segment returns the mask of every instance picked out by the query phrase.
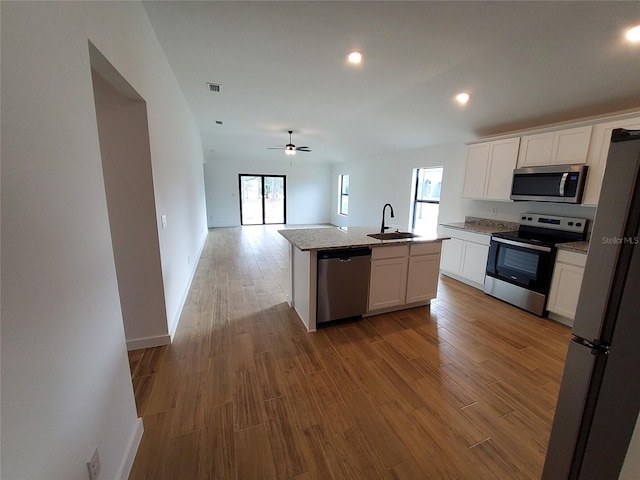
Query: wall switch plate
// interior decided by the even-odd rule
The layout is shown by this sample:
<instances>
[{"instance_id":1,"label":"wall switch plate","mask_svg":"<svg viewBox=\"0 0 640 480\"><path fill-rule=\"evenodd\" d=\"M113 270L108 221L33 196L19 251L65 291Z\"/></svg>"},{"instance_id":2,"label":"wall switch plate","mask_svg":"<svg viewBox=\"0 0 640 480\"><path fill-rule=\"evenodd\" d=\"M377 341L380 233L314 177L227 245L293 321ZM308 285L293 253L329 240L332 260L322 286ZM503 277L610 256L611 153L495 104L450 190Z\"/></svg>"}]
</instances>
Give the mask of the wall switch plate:
<instances>
[{"instance_id":1,"label":"wall switch plate","mask_svg":"<svg viewBox=\"0 0 640 480\"><path fill-rule=\"evenodd\" d=\"M87 466L89 473L89 480L97 480L101 469L100 461L97 446L89 462L87 462Z\"/></svg>"},{"instance_id":2,"label":"wall switch plate","mask_svg":"<svg viewBox=\"0 0 640 480\"><path fill-rule=\"evenodd\" d=\"M161 217L161 221L162 227L163 229L167 227L167 219L166 215L162 215Z\"/></svg>"}]
</instances>

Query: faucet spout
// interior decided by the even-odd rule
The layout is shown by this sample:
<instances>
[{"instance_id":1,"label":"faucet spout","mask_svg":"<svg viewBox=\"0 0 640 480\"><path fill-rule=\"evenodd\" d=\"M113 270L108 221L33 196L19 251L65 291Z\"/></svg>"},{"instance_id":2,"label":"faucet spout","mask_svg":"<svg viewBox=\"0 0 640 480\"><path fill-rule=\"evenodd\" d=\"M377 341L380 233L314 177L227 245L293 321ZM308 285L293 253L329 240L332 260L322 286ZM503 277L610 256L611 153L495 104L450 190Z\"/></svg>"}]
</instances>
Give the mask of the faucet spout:
<instances>
[{"instance_id":1,"label":"faucet spout","mask_svg":"<svg viewBox=\"0 0 640 480\"><path fill-rule=\"evenodd\" d=\"M385 225L385 212L387 205L390 209L390 217L394 219L394 213L392 205L388 203L387 203L383 206L382 215L382 221L380 233L384 233L389 227Z\"/></svg>"}]
</instances>

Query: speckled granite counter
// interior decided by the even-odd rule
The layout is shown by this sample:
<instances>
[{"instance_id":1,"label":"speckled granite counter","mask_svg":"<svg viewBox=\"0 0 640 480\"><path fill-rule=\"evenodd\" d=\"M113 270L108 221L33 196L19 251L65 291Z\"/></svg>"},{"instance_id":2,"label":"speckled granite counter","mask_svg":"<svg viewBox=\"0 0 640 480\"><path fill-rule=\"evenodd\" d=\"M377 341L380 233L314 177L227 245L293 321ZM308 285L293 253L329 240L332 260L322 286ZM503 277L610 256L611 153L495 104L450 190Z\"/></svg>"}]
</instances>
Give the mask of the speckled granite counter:
<instances>
[{"instance_id":1,"label":"speckled granite counter","mask_svg":"<svg viewBox=\"0 0 640 480\"><path fill-rule=\"evenodd\" d=\"M441 226L455 229L468 231L470 232L490 235L493 233L503 231L509 231L518 230L519 224L514 222L495 220L476 217L466 217L464 222L449 223L447 224L440 224Z\"/></svg>"},{"instance_id":2,"label":"speckled granite counter","mask_svg":"<svg viewBox=\"0 0 640 480\"><path fill-rule=\"evenodd\" d=\"M581 253L588 253L589 243L588 241L578 241L576 242L560 243L556 245L558 249L573 251Z\"/></svg>"},{"instance_id":3,"label":"speckled granite counter","mask_svg":"<svg viewBox=\"0 0 640 480\"><path fill-rule=\"evenodd\" d=\"M278 230L280 234L301 251L319 250L369 246L378 246L393 245L420 242L435 242L450 238L445 236L439 236L435 234L405 239L378 240L367 235L371 233L375 233L379 232L379 227L328 227L324 228L294 228Z\"/></svg>"}]
</instances>

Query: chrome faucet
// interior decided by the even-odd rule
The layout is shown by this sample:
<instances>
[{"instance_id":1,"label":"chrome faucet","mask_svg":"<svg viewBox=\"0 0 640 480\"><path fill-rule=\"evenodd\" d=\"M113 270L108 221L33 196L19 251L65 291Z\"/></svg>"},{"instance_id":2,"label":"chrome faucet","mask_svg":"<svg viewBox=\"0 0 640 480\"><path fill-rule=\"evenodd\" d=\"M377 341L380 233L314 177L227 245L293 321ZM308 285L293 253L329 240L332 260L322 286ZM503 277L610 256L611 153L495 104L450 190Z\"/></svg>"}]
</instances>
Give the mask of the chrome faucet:
<instances>
[{"instance_id":1,"label":"chrome faucet","mask_svg":"<svg viewBox=\"0 0 640 480\"><path fill-rule=\"evenodd\" d=\"M391 218L394 218L394 213L393 208L391 204L388 203L383 206L382 215L382 221L380 233L385 233L385 230L389 229L391 227L385 226L385 212L387 205L390 209L390 214Z\"/></svg>"}]
</instances>

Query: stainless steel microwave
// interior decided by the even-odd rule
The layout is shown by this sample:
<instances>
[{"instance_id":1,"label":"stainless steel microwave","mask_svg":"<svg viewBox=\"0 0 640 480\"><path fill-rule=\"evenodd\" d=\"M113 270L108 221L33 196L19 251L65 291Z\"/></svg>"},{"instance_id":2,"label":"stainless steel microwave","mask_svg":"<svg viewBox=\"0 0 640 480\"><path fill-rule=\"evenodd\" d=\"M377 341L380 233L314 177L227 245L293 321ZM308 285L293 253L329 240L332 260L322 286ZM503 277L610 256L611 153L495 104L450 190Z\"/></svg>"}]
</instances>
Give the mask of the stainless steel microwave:
<instances>
[{"instance_id":1,"label":"stainless steel microwave","mask_svg":"<svg viewBox=\"0 0 640 480\"><path fill-rule=\"evenodd\" d=\"M554 165L552 166L543 166L527 167L514 170L511 197L513 201L532 201L580 204L582 200L588 166L584 165Z\"/></svg>"}]
</instances>

